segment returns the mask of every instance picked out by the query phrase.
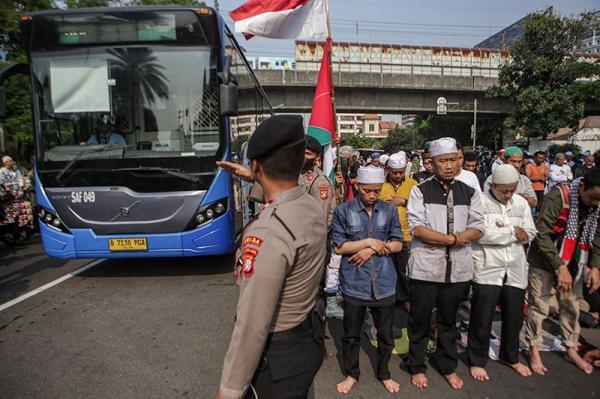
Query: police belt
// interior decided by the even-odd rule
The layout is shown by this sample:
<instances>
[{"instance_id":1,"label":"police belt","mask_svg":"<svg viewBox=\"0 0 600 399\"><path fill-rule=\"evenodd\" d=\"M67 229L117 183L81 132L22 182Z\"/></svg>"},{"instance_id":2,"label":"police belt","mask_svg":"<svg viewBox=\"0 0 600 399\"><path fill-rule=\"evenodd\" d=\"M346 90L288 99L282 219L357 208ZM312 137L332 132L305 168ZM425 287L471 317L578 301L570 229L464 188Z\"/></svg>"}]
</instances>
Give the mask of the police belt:
<instances>
[{"instance_id":1,"label":"police belt","mask_svg":"<svg viewBox=\"0 0 600 399\"><path fill-rule=\"evenodd\" d=\"M270 333L268 337L268 341L278 341L287 339L292 338L296 338L306 336L307 334L312 332L312 323L310 313L303 322L296 326L292 328L287 330Z\"/></svg>"}]
</instances>

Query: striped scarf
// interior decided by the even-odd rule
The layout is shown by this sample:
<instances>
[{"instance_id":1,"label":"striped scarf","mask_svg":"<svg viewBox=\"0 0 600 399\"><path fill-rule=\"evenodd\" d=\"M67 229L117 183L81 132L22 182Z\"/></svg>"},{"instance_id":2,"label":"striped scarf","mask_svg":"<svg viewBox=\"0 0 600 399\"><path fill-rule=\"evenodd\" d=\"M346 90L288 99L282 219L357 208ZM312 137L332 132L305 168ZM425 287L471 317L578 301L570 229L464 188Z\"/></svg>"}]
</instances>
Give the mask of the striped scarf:
<instances>
[{"instance_id":1,"label":"striped scarf","mask_svg":"<svg viewBox=\"0 0 600 399\"><path fill-rule=\"evenodd\" d=\"M582 178L573 181L570 186L569 211L566 230L560 249L559 256L568 267L575 256L575 264L570 270L575 282L579 281L582 277L588 263L589 257L589 253L595 234L600 213L600 207L594 207L589 214L584 222L584 227L578 241L579 207L579 188L582 183Z\"/></svg>"}]
</instances>

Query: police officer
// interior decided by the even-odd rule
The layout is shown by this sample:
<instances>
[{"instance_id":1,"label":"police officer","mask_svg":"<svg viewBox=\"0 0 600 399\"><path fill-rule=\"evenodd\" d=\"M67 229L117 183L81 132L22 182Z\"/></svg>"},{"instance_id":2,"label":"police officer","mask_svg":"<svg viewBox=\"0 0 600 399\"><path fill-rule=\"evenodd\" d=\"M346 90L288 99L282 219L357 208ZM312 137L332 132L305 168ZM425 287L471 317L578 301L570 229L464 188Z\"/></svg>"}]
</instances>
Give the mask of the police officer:
<instances>
[{"instance_id":1,"label":"police officer","mask_svg":"<svg viewBox=\"0 0 600 399\"><path fill-rule=\"evenodd\" d=\"M217 398L298 398L306 396L324 356L323 331L323 318L316 316L314 312L326 254L327 225L321 207L297 182L304 160L305 138L301 116L280 115L266 120L259 125L248 144L248 157L251 161L250 177L241 165L218 161L219 166L240 177L261 183L267 203L244 232L235 267L240 290L235 323L231 341L225 359Z\"/></svg>"},{"instance_id":2,"label":"police officer","mask_svg":"<svg viewBox=\"0 0 600 399\"><path fill-rule=\"evenodd\" d=\"M327 216L327 225L331 226L333 217L333 213L336 203L334 187L329 179L317 165L317 159L321 159L322 147L319 141L312 136L306 136L307 145L304 153L305 157L304 164L302 170L301 181L307 191L310 195L318 200L322 207L324 212Z\"/></svg>"}]
</instances>

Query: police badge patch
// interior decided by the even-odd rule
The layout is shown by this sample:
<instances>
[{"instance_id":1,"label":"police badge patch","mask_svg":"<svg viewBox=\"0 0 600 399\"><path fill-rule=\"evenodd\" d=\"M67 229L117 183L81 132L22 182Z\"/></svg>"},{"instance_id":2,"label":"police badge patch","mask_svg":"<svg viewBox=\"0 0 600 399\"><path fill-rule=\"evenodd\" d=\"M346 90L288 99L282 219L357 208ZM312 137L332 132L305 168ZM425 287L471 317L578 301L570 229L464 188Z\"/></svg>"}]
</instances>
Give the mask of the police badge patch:
<instances>
[{"instance_id":1,"label":"police badge patch","mask_svg":"<svg viewBox=\"0 0 600 399\"><path fill-rule=\"evenodd\" d=\"M241 260L242 272L245 277L249 277L253 275L254 272L255 260L259 252L257 249L251 248L244 248Z\"/></svg>"}]
</instances>

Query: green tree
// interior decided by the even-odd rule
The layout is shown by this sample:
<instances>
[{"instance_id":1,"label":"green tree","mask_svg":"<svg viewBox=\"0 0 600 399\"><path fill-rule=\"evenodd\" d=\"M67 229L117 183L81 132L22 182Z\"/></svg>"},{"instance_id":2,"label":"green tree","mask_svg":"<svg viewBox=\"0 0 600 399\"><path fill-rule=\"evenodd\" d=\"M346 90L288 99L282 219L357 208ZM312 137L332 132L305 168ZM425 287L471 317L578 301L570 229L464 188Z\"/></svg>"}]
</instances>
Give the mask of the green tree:
<instances>
[{"instance_id":1,"label":"green tree","mask_svg":"<svg viewBox=\"0 0 600 399\"><path fill-rule=\"evenodd\" d=\"M420 134L424 141L429 141L444 137L453 137L466 148L472 146L471 129L473 122L473 116L469 115L448 115L433 115L417 118L415 123ZM481 145L487 148L495 149L501 147L502 143L502 138L505 132L504 118L495 116L478 116L477 131L477 137L476 144Z\"/></svg>"},{"instance_id":2,"label":"green tree","mask_svg":"<svg viewBox=\"0 0 600 399\"><path fill-rule=\"evenodd\" d=\"M418 127L411 127L409 128L398 128L390 130L387 138L382 143L383 148L386 152L393 153L403 150L415 150L423 147L425 140ZM413 138L414 140L414 147L413 144Z\"/></svg>"},{"instance_id":3,"label":"green tree","mask_svg":"<svg viewBox=\"0 0 600 399\"><path fill-rule=\"evenodd\" d=\"M568 151L570 151L576 156L578 156L581 152L581 147L575 144L569 143L565 144L561 145L557 144L553 144L548 147L548 150L550 154L554 155L558 153L564 153Z\"/></svg>"},{"instance_id":4,"label":"green tree","mask_svg":"<svg viewBox=\"0 0 600 399\"><path fill-rule=\"evenodd\" d=\"M360 135L346 134L341 136L341 145L349 145L355 149L360 148L364 148L381 149L382 145L381 140L376 139L372 138L368 138Z\"/></svg>"},{"instance_id":5,"label":"green tree","mask_svg":"<svg viewBox=\"0 0 600 399\"><path fill-rule=\"evenodd\" d=\"M525 23L523 37L515 42L510 49L512 61L500 69L499 86L491 89L488 94L492 96L505 96L514 102L514 110L507 120L508 126L514 130L521 129L527 137L545 136L563 127L576 127L584 112L585 101L600 101L600 82L576 81L580 78L590 78L600 74L600 61L590 62L580 59L579 55L581 39L589 32L590 17L585 15L578 19L563 18L547 14L534 14Z\"/></svg>"}]
</instances>

